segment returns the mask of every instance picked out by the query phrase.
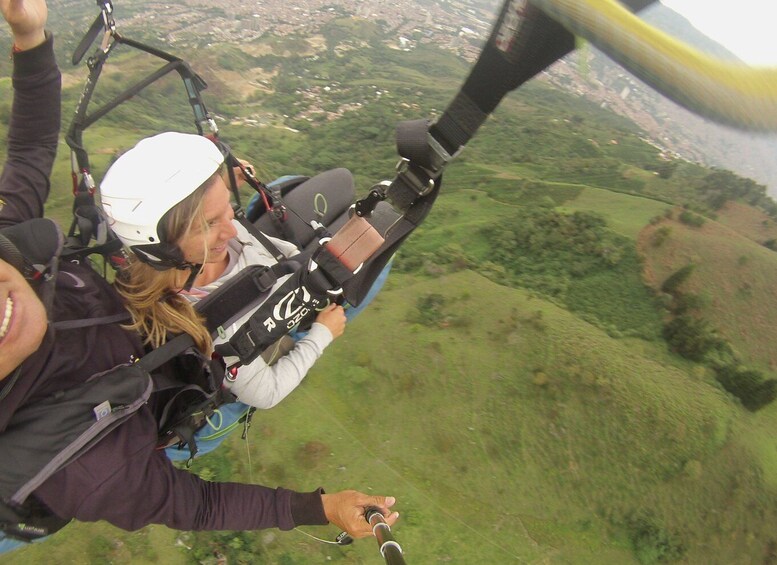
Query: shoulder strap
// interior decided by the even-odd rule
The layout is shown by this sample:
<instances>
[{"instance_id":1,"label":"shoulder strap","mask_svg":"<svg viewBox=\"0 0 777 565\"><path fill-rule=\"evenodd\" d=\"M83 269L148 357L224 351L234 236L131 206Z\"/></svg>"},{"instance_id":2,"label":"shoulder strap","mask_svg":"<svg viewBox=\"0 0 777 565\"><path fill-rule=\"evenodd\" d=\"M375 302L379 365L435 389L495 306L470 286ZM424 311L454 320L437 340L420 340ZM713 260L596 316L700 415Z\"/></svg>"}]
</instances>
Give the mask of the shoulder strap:
<instances>
[{"instance_id":1,"label":"shoulder strap","mask_svg":"<svg viewBox=\"0 0 777 565\"><path fill-rule=\"evenodd\" d=\"M205 317L207 328L213 336L222 332L221 328L229 325L246 312L253 308L258 304L267 300L270 295L270 291L280 277L296 272L302 265L293 259L288 259L271 266L249 265L202 300L196 304L196 310Z\"/></svg>"},{"instance_id":2,"label":"shoulder strap","mask_svg":"<svg viewBox=\"0 0 777 565\"><path fill-rule=\"evenodd\" d=\"M36 289L50 316L54 297L54 287L58 269L59 258L64 244L64 236L58 225L52 220L45 218L34 218L0 230L0 256L18 269L22 274Z\"/></svg>"},{"instance_id":3,"label":"shoulder strap","mask_svg":"<svg viewBox=\"0 0 777 565\"><path fill-rule=\"evenodd\" d=\"M72 320L66 320L54 322L50 324L54 329L61 330L78 329L86 327L111 324L128 321L132 318L129 312L124 311L119 313L103 317Z\"/></svg>"},{"instance_id":4,"label":"shoulder strap","mask_svg":"<svg viewBox=\"0 0 777 565\"><path fill-rule=\"evenodd\" d=\"M287 258L285 254L279 250L277 246L262 232L252 223L247 218L241 207L238 207L235 211L235 219L255 238L272 254L276 261L281 262Z\"/></svg>"},{"instance_id":5,"label":"shoulder strap","mask_svg":"<svg viewBox=\"0 0 777 565\"><path fill-rule=\"evenodd\" d=\"M159 347L149 352L138 360L136 364L144 370L150 373L167 362L194 346L194 340L189 334L181 334Z\"/></svg>"}]
</instances>

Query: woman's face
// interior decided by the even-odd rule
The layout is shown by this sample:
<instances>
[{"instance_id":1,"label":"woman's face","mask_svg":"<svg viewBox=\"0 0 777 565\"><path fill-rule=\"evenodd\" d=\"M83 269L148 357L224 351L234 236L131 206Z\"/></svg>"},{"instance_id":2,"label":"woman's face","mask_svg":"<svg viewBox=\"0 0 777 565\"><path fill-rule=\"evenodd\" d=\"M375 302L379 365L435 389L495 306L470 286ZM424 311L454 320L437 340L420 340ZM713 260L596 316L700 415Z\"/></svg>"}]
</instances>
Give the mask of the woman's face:
<instances>
[{"instance_id":1,"label":"woman's face","mask_svg":"<svg viewBox=\"0 0 777 565\"><path fill-rule=\"evenodd\" d=\"M47 317L45 308L32 288L16 269L4 261L0 259L0 380L4 379L20 364L39 348L47 328Z\"/></svg>"},{"instance_id":2,"label":"woman's face","mask_svg":"<svg viewBox=\"0 0 777 565\"><path fill-rule=\"evenodd\" d=\"M178 242L186 260L196 264L224 262L227 258L227 242L236 236L237 232L232 222L234 215L230 200L230 192L226 185L220 177L216 177L212 185L206 190L203 200L203 211L208 228L205 232L199 224L195 224L187 235ZM204 256L207 247L207 262Z\"/></svg>"}]
</instances>

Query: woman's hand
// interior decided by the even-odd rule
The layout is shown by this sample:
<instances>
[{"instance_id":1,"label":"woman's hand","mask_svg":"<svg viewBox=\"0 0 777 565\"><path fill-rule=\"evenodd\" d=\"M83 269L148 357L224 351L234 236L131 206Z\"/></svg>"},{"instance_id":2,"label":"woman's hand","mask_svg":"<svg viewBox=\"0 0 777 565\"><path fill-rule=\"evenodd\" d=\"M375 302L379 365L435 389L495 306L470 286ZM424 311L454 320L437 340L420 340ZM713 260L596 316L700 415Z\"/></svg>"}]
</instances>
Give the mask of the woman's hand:
<instances>
[{"instance_id":1,"label":"woman's hand","mask_svg":"<svg viewBox=\"0 0 777 565\"><path fill-rule=\"evenodd\" d=\"M333 338L337 338L343 334L345 329L346 319L343 307L335 304L330 304L319 313L315 321L322 324L328 328L332 334Z\"/></svg>"},{"instance_id":2,"label":"woman's hand","mask_svg":"<svg viewBox=\"0 0 777 565\"><path fill-rule=\"evenodd\" d=\"M8 23L13 35L14 45L18 50L26 50L31 49L45 42L45 28L48 12L45 0L0 0L0 10Z\"/></svg>"},{"instance_id":3,"label":"woman's hand","mask_svg":"<svg viewBox=\"0 0 777 565\"><path fill-rule=\"evenodd\" d=\"M252 164L246 160L237 158L237 161L242 165L233 167L233 172L235 176L237 183L240 184L247 182L246 174L250 175L253 178L255 178L255 170ZM230 186L229 173L227 169L223 171L222 178L227 186Z\"/></svg>"}]
</instances>

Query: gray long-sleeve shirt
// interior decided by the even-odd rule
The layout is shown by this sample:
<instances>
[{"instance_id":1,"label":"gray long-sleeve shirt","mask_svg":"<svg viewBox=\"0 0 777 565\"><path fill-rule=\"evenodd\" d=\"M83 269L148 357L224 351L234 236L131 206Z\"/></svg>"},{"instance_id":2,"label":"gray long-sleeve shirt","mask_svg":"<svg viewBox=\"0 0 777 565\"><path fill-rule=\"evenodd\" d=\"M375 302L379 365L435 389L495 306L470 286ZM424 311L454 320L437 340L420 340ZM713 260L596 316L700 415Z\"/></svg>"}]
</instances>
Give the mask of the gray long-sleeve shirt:
<instances>
[{"instance_id":1,"label":"gray long-sleeve shirt","mask_svg":"<svg viewBox=\"0 0 777 565\"><path fill-rule=\"evenodd\" d=\"M294 390L301 382L328 345L332 342L333 337L327 326L315 322L305 337L298 341L289 352L279 357L275 363L269 364L261 357L246 365L239 367L235 380L225 381L225 385L243 403L262 409L272 408ZM274 256L239 223L234 221L237 236L228 243L229 263L223 274L215 281L203 287L195 287L185 295L195 302L211 293L249 265L272 265L276 263ZM215 344L227 342L261 305L261 303L224 329L223 335L216 339ZM287 257L293 257L298 251L294 244L272 237L267 237ZM287 277L281 277L274 286L273 290L281 286ZM227 366L234 363L239 359L226 357Z\"/></svg>"}]
</instances>

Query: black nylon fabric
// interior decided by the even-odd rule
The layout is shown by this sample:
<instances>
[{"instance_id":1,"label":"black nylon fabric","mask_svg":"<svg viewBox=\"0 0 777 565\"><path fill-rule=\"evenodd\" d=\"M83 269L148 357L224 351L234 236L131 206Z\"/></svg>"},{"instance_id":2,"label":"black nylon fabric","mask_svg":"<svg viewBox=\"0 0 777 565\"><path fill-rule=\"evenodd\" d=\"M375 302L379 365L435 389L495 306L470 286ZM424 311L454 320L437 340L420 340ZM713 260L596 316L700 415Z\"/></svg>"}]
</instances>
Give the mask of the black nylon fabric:
<instances>
[{"instance_id":1,"label":"black nylon fabric","mask_svg":"<svg viewBox=\"0 0 777 565\"><path fill-rule=\"evenodd\" d=\"M150 378L147 372L136 365L124 365L97 376L84 383L20 408L14 413L8 426L0 436L0 452L3 456L0 460L0 497L6 501L16 494L31 478L35 476L65 448L83 436L97 433L101 437L122 421L130 413L121 413L127 407L150 394ZM93 409L107 400L117 416L107 425L97 420Z\"/></svg>"},{"instance_id":2,"label":"black nylon fabric","mask_svg":"<svg viewBox=\"0 0 777 565\"><path fill-rule=\"evenodd\" d=\"M328 302L330 297L325 291L333 286L330 281L322 281L322 284L316 284L316 273L310 273L306 268L301 268L296 271L278 288L272 293L272 298L265 301L227 342L216 346L216 352L223 356L238 356L242 364L248 364L257 358L264 349L285 335L296 326L304 327L314 319L317 309L323 308Z\"/></svg>"},{"instance_id":3,"label":"black nylon fabric","mask_svg":"<svg viewBox=\"0 0 777 565\"><path fill-rule=\"evenodd\" d=\"M32 496L22 508L13 507L0 500L0 530L12 538L27 542L55 533L69 523L72 520L60 518L52 513L49 509Z\"/></svg>"},{"instance_id":4,"label":"black nylon fabric","mask_svg":"<svg viewBox=\"0 0 777 565\"><path fill-rule=\"evenodd\" d=\"M489 114L493 112L505 95L527 81L575 48L575 38L570 32L531 3L517 0L506 0L480 56L457 96L432 129L433 135L451 154L466 144ZM657 0L622 0L622 4L633 11L639 11Z\"/></svg>"},{"instance_id":5,"label":"black nylon fabric","mask_svg":"<svg viewBox=\"0 0 777 565\"><path fill-rule=\"evenodd\" d=\"M197 304L196 309L206 320L206 325L211 334L215 334L219 327L230 325L245 312L270 296L270 290L277 280L284 275L293 273L302 268L301 264L295 259L290 259L269 267L254 265L245 268Z\"/></svg>"}]
</instances>

